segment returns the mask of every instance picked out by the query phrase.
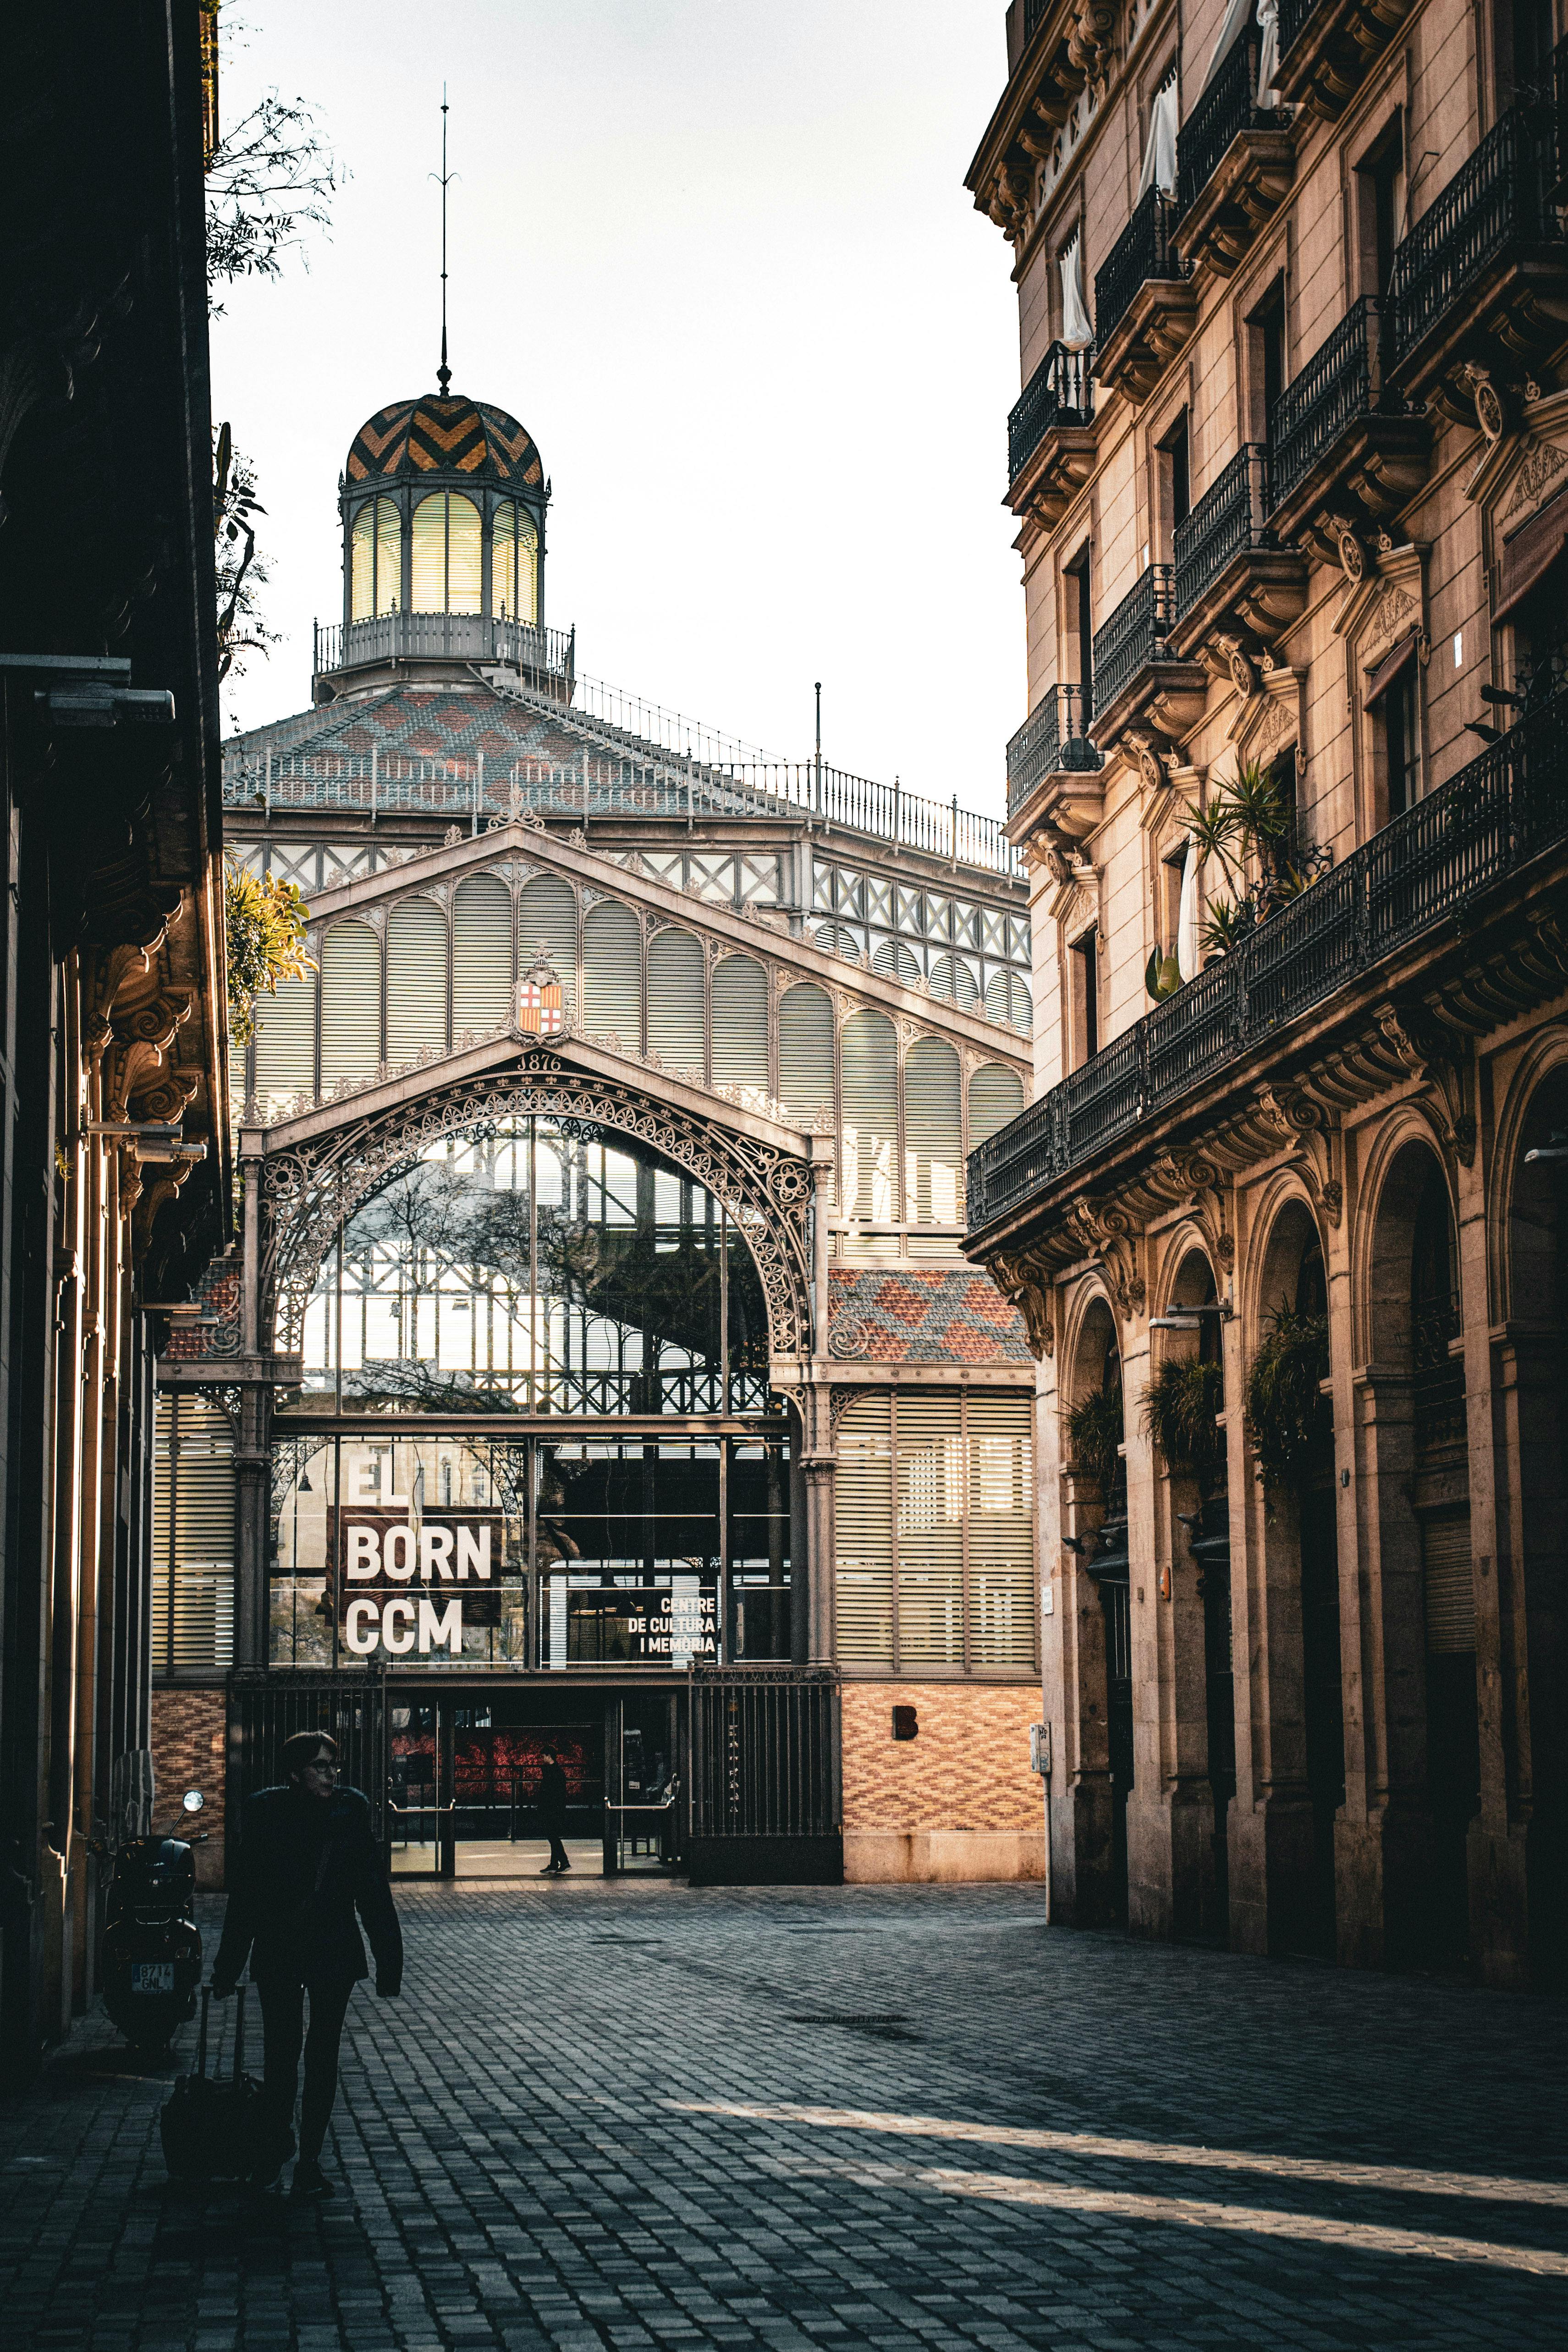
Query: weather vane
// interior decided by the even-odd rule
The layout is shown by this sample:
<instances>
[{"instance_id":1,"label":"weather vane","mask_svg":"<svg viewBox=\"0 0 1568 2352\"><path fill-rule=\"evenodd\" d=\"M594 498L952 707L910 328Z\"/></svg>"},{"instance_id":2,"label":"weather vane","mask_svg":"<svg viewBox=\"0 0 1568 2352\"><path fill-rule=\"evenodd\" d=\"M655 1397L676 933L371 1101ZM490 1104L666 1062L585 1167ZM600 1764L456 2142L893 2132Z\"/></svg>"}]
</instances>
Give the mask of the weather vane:
<instances>
[{"instance_id":1,"label":"weather vane","mask_svg":"<svg viewBox=\"0 0 1568 2352\"><path fill-rule=\"evenodd\" d=\"M438 177L441 194L441 359L437 373L441 399L447 397L451 373L447 362L447 189L450 180L460 175L450 173L447 169L447 121L448 108L446 87L444 83L442 105L442 171Z\"/></svg>"}]
</instances>

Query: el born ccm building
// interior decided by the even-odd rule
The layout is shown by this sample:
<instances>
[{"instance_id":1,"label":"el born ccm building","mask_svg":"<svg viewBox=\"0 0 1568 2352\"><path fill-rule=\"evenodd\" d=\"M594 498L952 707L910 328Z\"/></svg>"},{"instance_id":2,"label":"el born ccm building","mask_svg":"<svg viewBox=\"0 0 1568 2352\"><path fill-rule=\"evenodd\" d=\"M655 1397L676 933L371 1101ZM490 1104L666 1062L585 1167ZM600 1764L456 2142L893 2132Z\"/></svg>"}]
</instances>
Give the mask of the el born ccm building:
<instances>
[{"instance_id":1,"label":"el born ccm building","mask_svg":"<svg viewBox=\"0 0 1568 2352\"><path fill-rule=\"evenodd\" d=\"M710 1875L1039 1876L1046 1853L1029 1729L1040 1712L1033 1366L1019 1316L962 1255L965 1154L1018 1114L1029 1089L1030 945L1022 860L998 824L810 762L778 763L582 677L574 636L545 621L547 480L532 439L504 409L446 394L384 407L354 436L340 482L343 614L317 631L311 709L225 743L223 797L230 853L305 893L312 971L282 985L232 1071L244 1236L180 1321L160 1370L154 1730L159 1775L244 1794L297 1721L332 1723L384 1822L395 1871L449 1874L514 1866L545 1741L566 1760L574 1839L600 1839L607 1869L686 1860L690 1829Z\"/></svg>"},{"instance_id":2,"label":"el born ccm building","mask_svg":"<svg viewBox=\"0 0 1568 2352\"><path fill-rule=\"evenodd\" d=\"M1057 1916L1366 1965L1466 1965L1496 1985L1563 1985L1565 1973L1565 1184L1568 1181L1568 737L1563 696L1568 618L1568 130L1551 0L1201 0L1184 13L1162 0L1016 0L1006 15L1008 77L969 182L1015 251L1025 389L1009 422L1008 488L1026 579L1031 710L1009 749L1009 833L1028 861L1034 943L1035 1100L970 1160L967 1252L1022 1309L1037 1359L1050 1837Z\"/></svg>"}]
</instances>

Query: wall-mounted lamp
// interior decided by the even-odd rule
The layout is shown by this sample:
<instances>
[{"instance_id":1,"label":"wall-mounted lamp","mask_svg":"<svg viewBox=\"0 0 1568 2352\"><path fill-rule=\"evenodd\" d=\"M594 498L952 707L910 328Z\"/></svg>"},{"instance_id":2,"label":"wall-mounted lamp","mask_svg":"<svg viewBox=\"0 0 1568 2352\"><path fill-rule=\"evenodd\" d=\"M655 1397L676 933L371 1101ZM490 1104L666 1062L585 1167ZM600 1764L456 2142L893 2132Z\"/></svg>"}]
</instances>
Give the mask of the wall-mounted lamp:
<instances>
[{"instance_id":1,"label":"wall-mounted lamp","mask_svg":"<svg viewBox=\"0 0 1568 2352\"><path fill-rule=\"evenodd\" d=\"M1222 1321L1232 1318L1234 1310L1229 1301L1213 1301L1191 1306L1173 1302L1168 1304L1163 1314L1150 1318L1150 1328L1194 1331L1203 1328L1202 1318L1214 1317Z\"/></svg>"},{"instance_id":2,"label":"wall-mounted lamp","mask_svg":"<svg viewBox=\"0 0 1568 2352\"><path fill-rule=\"evenodd\" d=\"M1560 1130L1552 1132L1546 1145L1533 1148L1524 1154L1524 1164L1568 1162L1568 1133Z\"/></svg>"}]
</instances>

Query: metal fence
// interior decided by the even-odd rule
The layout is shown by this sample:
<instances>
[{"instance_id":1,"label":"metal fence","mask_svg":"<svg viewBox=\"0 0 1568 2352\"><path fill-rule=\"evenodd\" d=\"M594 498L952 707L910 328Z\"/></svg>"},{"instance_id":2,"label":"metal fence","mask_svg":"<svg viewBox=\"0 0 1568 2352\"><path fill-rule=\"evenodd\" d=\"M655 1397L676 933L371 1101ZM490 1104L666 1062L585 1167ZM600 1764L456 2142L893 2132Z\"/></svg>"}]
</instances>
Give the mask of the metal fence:
<instances>
[{"instance_id":1,"label":"metal fence","mask_svg":"<svg viewBox=\"0 0 1568 2352\"><path fill-rule=\"evenodd\" d=\"M1244 445L1173 533L1174 621L1179 624L1237 557L1246 551L1273 544L1266 521L1272 503L1269 488L1269 452L1263 444Z\"/></svg>"},{"instance_id":2,"label":"metal fence","mask_svg":"<svg viewBox=\"0 0 1568 2352\"><path fill-rule=\"evenodd\" d=\"M1378 409L1390 414L1405 414L1405 404L1383 389L1381 359L1382 306L1375 298L1363 297L1275 401L1268 424L1272 459L1270 489L1271 509L1279 507L1352 424Z\"/></svg>"},{"instance_id":3,"label":"metal fence","mask_svg":"<svg viewBox=\"0 0 1568 2352\"><path fill-rule=\"evenodd\" d=\"M972 1233L980 1230L1193 1089L1362 972L1458 910L1468 910L1485 887L1519 870L1542 850L1568 839L1568 696L1522 720L1435 793L1384 827L1337 866L968 1156L966 1195Z\"/></svg>"},{"instance_id":4,"label":"metal fence","mask_svg":"<svg viewBox=\"0 0 1568 2352\"><path fill-rule=\"evenodd\" d=\"M1053 342L1008 416L1008 479L1015 482L1047 433L1060 425L1080 426L1090 423L1093 414L1092 346L1076 349L1059 341Z\"/></svg>"},{"instance_id":5,"label":"metal fence","mask_svg":"<svg viewBox=\"0 0 1568 2352\"><path fill-rule=\"evenodd\" d=\"M563 680L569 692L574 671L574 633L544 629L508 617L444 612L394 611L388 614L340 625L313 624L313 657L316 675L404 658L447 658L512 665Z\"/></svg>"},{"instance_id":6,"label":"metal fence","mask_svg":"<svg viewBox=\"0 0 1568 2352\"><path fill-rule=\"evenodd\" d=\"M842 1874L838 1679L833 1668L788 1665L710 1668L694 1665L689 1671L689 1859L693 1880L820 1883Z\"/></svg>"},{"instance_id":7,"label":"metal fence","mask_svg":"<svg viewBox=\"0 0 1568 2352\"><path fill-rule=\"evenodd\" d=\"M229 1674L227 1690L226 1830L230 1851L242 1832L244 1802L254 1791L279 1784L286 1777L280 1756L285 1740L300 1730L320 1730L337 1744L341 1783L359 1790L370 1801L374 1836L384 1844L387 1830L387 1719L385 1671L374 1667L343 1672L289 1671L287 1675L270 1674L264 1668L237 1668Z\"/></svg>"},{"instance_id":8,"label":"metal fence","mask_svg":"<svg viewBox=\"0 0 1568 2352\"><path fill-rule=\"evenodd\" d=\"M1104 712L1141 670L1162 656L1164 639L1173 623L1172 567L1164 564L1148 565L1133 588L1092 637L1092 667L1098 708Z\"/></svg>"},{"instance_id":9,"label":"metal fence","mask_svg":"<svg viewBox=\"0 0 1568 2352\"><path fill-rule=\"evenodd\" d=\"M1047 688L1023 728L1011 739L1007 752L1009 815L1016 814L1042 777L1059 771L1093 772L1103 765L1103 755L1087 734L1092 707L1090 688L1080 685L1063 685Z\"/></svg>"},{"instance_id":10,"label":"metal fence","mask_svg":"<svg viewBox=\"0 0 1568 2352\"><path fill-rule=\"evenodd\" d=\"M1199 96L1177 137L1177 212L1184 216L1196 203L1235 138L1244 130L1262 124L1278 128L1274 116L1259 113L1256 101L1259 47L1256 32L1247 31L1237 39L1218 71Z\"/></svg>"},{"instance_id":11,"label":"metal fence","mask_svg":"<svg viewBox=\"0 0 1568 2352\"><path fill-rule=\"evenodd\" d=\"M1173 199L1158 186L1152 186L1136 205L1127 226L1097 273L1095 283L1095 328L1097 343L1101 349L1114 332L1142 285L1152 280L1176 280L1187 273L1170 236L1176 211Z\"/></svg>"},{"instance_id":12,"label":"metal fence","mask_svg":"<svg viewBox=\"0 0 1568 2352\"><path fill-rule=\"evenodd\" d=\"M1549 196L1557 177L1555 124L1551 109L1519 105L1504 115L1426 210L1395 250L1387 303L1394 362L1397 364L1458 303L1490 264L1510 245L1561 239L1562 228Z\"/></svg>"}]
</instances>

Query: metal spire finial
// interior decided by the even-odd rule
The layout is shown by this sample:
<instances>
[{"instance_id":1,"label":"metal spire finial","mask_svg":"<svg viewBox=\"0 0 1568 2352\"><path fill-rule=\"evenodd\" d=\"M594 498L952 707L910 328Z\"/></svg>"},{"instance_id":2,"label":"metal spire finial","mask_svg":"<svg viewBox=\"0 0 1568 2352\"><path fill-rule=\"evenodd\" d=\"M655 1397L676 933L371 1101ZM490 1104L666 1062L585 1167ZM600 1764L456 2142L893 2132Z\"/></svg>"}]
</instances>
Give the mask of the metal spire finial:
<instances>
[{"instance_id":1,"label":"metal spire finial","mask_svg":"<svg viewBox=\"0 0 1568 2352\"><path fill-rule=\"evenodd\" d=\"M450 179L458 175L449 173L447 167L447 121L448 108L446 87L444 83L442 105L442 170L438 179L442 193L441 223L441 357L437 373L440 398L444 400L448 396L451 371L447 363L447 189Z\"/></svg>"}]
</instances>

